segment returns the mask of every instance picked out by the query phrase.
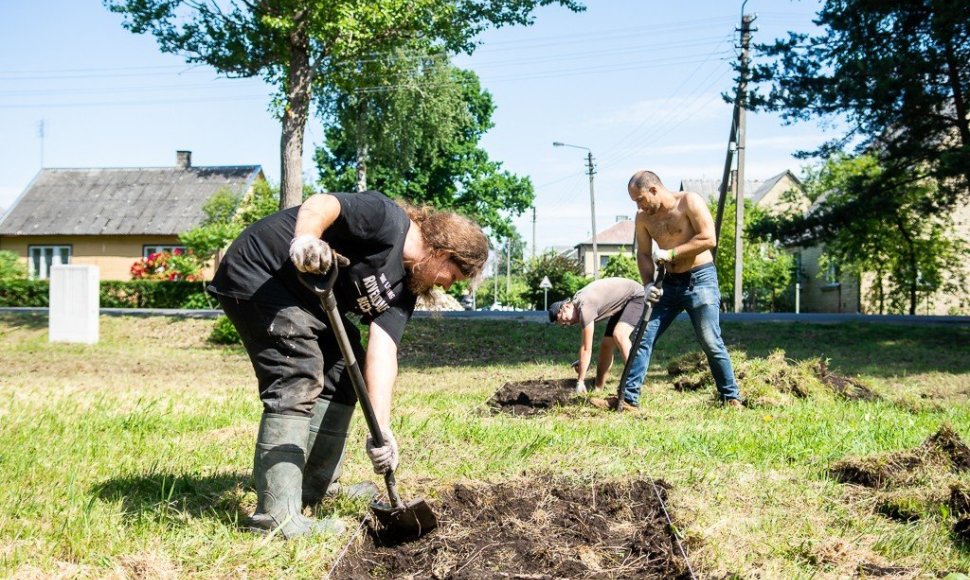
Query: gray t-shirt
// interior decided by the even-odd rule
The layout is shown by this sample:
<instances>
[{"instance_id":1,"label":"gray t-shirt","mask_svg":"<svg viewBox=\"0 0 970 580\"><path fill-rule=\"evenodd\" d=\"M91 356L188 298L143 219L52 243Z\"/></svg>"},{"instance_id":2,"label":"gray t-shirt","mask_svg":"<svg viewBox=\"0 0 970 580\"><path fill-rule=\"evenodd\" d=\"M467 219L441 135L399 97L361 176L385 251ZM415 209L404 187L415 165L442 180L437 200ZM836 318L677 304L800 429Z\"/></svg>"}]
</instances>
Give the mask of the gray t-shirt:
<instances>
[{"instance_id":1,"label":"gray t-shirt","mask_svg":"<svg viewBox=\"0 0 970 580\"><path fill-rule=\"evenodd\" d=\"M579 312L580 324L585 326L592 322L597 322L605 319L622 310L629 301L634 298L642 300L644 295L644 288L640 283L626 278L613 277L594 281L577 292L572 299Z\"/></svg>"}]
</instances>

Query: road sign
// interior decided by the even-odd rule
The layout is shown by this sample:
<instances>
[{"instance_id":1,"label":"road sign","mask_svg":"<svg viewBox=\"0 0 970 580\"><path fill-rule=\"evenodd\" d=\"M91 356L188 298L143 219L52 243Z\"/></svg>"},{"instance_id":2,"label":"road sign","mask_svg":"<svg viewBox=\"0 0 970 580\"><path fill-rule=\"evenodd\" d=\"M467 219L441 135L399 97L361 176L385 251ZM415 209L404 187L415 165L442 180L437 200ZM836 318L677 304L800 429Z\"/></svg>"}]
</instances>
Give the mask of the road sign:
<instances>
[{"instance_id":1,"label":"road sign","mask_svg":"<svg viewBox=\"0 0 970 580\"><path fill-rule=\"evenodd\" d=\"M542 289L550 289L553 287L548 277L549 276L544 276L544 277L540 283L539 287Z\"/></svg>"}]
</instances>

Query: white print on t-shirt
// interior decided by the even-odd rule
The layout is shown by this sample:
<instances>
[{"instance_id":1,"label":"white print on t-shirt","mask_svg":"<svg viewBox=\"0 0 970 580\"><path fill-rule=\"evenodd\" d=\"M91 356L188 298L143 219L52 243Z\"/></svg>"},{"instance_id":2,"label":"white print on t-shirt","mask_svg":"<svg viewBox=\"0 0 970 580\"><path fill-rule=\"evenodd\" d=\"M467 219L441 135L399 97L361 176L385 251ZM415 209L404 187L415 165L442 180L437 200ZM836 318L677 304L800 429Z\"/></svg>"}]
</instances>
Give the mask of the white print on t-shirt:
<instances>
[{"instance_id":1,"label":"white print on t-shirt","mask_svg":"<svg viewBox=\"0 0 970 580\"><path fill-rule=\"evenodd\" d=\"M367 293L366 295L358 297L357 302L358 307L361 312L366 315L380 314L390 307L381 295L381 289L374 274L363 279L364 286ZM382 274L380 279L386 284L386 277Z\"/></svg>"}]
</instances>

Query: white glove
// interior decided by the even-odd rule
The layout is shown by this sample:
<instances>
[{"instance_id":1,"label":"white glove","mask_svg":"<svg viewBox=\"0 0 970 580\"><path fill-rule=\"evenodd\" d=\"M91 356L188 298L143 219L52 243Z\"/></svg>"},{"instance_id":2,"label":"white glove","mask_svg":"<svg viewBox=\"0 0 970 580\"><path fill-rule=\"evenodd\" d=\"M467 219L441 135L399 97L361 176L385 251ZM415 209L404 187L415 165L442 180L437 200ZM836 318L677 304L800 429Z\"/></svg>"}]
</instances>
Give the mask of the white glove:
<instances>
[{"instance_id":1,"label":"white glove","mask_svg":"<svg viewBox=\"0 0 970 580\"><path fill-rule=\"evenodd\" d=\"M656 304L660 299L663 293L663 289L658 287L653 283L648 283L644 288L644 298L645 302Z\"/></svg>"},{"instance_id":2,"label":"white glove","mask_svg":"<svg viewBox=\"0 0 970 580\"><path fill-rule=\"evenodd\" d=\"M371 436L368 435L366 441L366 449L373 466L374 472L382 475L397 468L399 461L398 447L395 438L389 428L382 428L381 433L385 443L384 447L375 447Z\"/></svg>"},{"instance_id":3,"label":"white glove","mask_svg":"<svg viewBox=\"0 0 970 580\"><path fill-rule=\"evenodd\" d=\"M671 263L674 259L674 250L665 250L655 246L652 253L652 258L655 263Z\"/></svg>"},{"instance_id":4,"label":"white glove","mask_svg":"<svg viewBox=\"0 0 970 580\"><path fill-rule=\"evenodd\" d=\"M587 391L584 381L577 381L576 384L575 388L575 392L578 394L586 393Z\"/></svg>"},{"instance_id":5,"label":"white glove","mask_svg":"<svg viewBox=\"0 0 970 580\"><path fill-rule=\"evenodd\" d=\"M298 236L292 240L289 251L291 261L300 272L317 273L326 273L330 268L333 261L333 251L325 241L312 235L307 234Z\"/></svg>"}]
</instances>

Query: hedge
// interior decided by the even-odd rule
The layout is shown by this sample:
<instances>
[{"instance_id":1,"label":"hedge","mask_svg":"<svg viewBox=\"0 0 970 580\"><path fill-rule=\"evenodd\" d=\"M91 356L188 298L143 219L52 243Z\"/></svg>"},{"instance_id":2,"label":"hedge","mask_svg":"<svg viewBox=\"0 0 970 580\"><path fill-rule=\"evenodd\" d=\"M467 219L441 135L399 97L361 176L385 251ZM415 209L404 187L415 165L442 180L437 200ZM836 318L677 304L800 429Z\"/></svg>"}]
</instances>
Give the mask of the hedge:
<instances>
[{"instance_id":1,"label":"hedge","mask_svg":"<svg viewBox=\"0 0 970 580\"><path fill-rule=\"evenodd\" d=\"M212 302L204 298L203 286L201 282L134 280L130 281L100 281L100 306L106 308L185 308L214 307ZM49 282L45 280L13 280L0 283L0 307L47 307L49 298Z\"/></svg>"}]
</instances>

